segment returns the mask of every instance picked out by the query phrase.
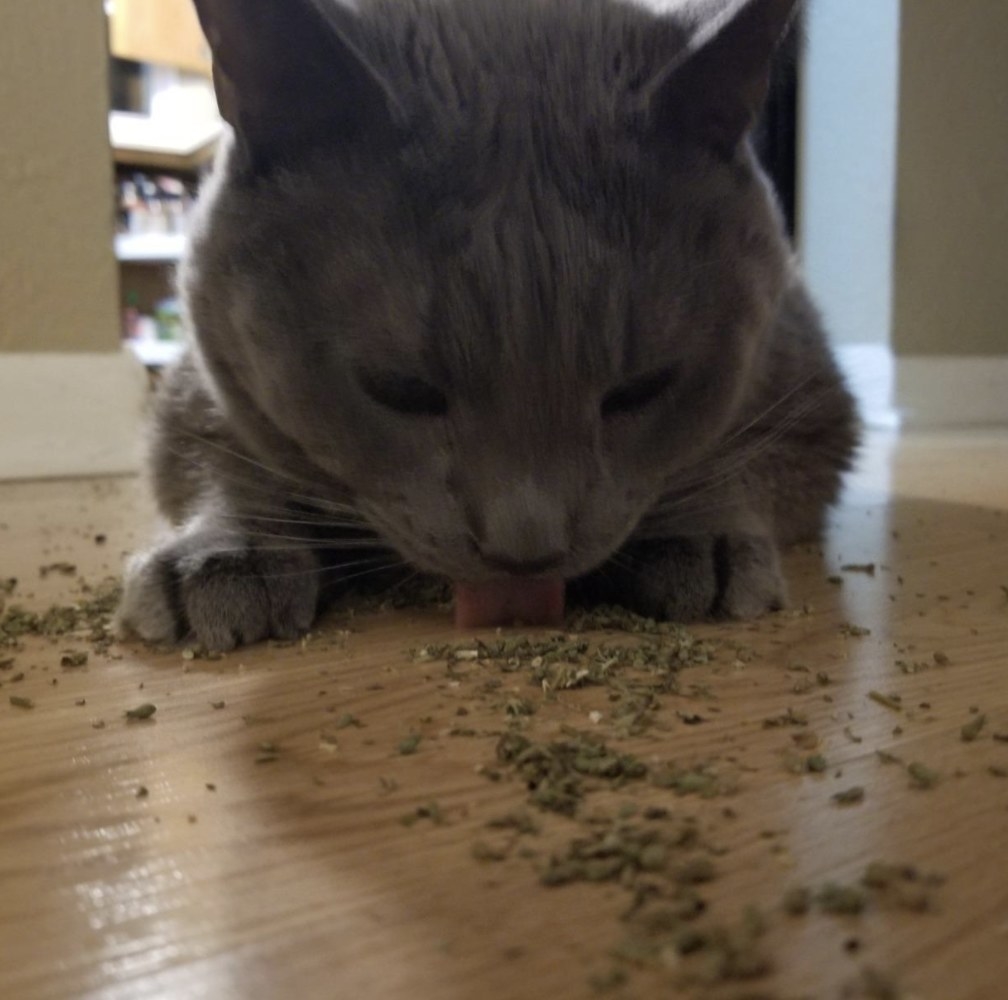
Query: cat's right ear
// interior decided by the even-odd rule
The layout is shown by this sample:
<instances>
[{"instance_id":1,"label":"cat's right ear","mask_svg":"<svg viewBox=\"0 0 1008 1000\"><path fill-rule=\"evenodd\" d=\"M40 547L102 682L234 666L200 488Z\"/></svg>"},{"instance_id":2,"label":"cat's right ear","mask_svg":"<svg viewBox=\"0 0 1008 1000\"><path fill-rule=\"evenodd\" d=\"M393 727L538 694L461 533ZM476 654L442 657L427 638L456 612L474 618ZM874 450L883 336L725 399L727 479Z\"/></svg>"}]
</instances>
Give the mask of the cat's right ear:
<instances>
[{"instance_id":1,"label":"cat's right ear","mask_svg":"<svg viewBox=\"0 0 1008 1000\"><path fill-rule=\"evenodd\" d=\"M731 157L756 120L768 89L772 58L799 4L797 0L718 0L707 5L715 12L700 28L691 42L654 80L647 92L653 129L658 137L695 140L724 158Z\"/></svg>"},{"instance_id":2,"label":"cat's right ear","mask_svg":"<svg viewBox=\"0 0 1008 1000\"><path fill-rule=\"evenodd\" d=\"M400 110L392 93L355 44L356 15L344 0L194 0L199 19L212 51L214 84L221 114L233 128L251 163L264 167L292 159L305 149L379 140L393 134Z\"/></svg>"}]
</instances>

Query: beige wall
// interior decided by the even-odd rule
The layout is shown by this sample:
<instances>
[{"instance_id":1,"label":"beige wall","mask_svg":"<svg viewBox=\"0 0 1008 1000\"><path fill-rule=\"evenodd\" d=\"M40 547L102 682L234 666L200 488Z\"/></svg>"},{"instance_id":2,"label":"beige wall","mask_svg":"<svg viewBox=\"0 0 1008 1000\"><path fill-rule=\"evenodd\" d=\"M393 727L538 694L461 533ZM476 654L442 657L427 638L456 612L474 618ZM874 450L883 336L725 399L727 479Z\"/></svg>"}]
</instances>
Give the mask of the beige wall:
<instances>
[{"instance_id":1,"label":"beige wall","mask_svg":"<svg viewBox=\"0 0 1008 1000\"><path fill-rule=\"evenodd\" d=\"M107 137L107 65L104 17L100 0L0 0L0 317L0 351L111 351L117 347L117 275L112 250L113 226L112 170Z\"/></svg>"},{"instance_id":2,"label":"beige wall","mask_svg":"<svg viewBox=\"0 0 1008 1000\"><path fill-rule=\"evenodd\" d=\"M898 354L1008 354L1008 2L1004 0L906 0L902 5L902 29L898 147L893 342Z\"/></svg>"}]
</instances>

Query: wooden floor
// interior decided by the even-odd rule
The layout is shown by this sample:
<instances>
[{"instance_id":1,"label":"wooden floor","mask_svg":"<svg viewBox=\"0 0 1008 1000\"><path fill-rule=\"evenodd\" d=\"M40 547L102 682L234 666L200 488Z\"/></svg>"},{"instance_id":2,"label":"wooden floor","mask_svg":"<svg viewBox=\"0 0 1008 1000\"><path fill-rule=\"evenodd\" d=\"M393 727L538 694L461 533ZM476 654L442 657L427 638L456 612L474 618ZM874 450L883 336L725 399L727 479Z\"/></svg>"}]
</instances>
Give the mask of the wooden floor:
<instances>
[{"instance_id":1,"label":"wooden floor","mask_svg":"<svg viewBox=\"0 0 1008 1000\"><path fill-rule=\"evenodd\" d=\"M791 554L792 610L762 622L691 629L712 645L712 661L665 675L615 672L607 685L546 689L534 665L462 657L452 664L409 654L427 643L464 641L441 610L332 616L302 645L245 649L214 661L120 644L103 653L86 630L0 648L0 986L1 998L400 998L414 1000L592 997L911 997L944 1000L998 1000L1008 987L1008 433L874 439L832 527L824 553ZM81 585L118 572L122 555L147 536L150 509L135 481L110 480L0 485L0 576L20 580L6 605L36 610L79 600ZM574 817L538 808L524 778L537 763L580 785ZM147 702L157 707L153 718L133 721L123 713ZM653 643L655 638L592 636L591 642ZM586 777L594 747L607 775ZM89 653L83 666L60 665L75 650ZM656 709L646 708L646 685L657 686Z\"/></svg>"}]
</instances>

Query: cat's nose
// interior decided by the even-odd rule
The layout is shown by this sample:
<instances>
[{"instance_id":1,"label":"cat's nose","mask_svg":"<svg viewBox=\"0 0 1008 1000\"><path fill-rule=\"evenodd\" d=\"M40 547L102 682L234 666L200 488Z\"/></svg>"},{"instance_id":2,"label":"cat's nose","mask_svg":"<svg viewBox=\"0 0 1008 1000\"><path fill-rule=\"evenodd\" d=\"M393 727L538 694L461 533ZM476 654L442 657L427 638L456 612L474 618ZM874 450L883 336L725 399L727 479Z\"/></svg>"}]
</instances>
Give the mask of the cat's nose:
<instances>
[{"instance_id":1,"label":"cat's nose","mask_svg":"<svg viewBox=\"0 0 1008 1000\"><path fill-rule=\"evenodd\" d=\"M484 502L473 530L476 547L484 563L490 568L516 575L533 575L549 573L563 565L569 545L566 509L561 498L544 489L532 480L527 479L511 484Z\"/></svg>"},{"instance_id":2,"label":"cat's nose","mask_svg":"<svg viewBox=\"0 0 1008 1000\"><path fill-rule=\"evenodd\" d=\"M552 553L532 559L517 560L504 555L496 555L480 551L483 561L491 568L501 570L513 575L531 575L544 574L559 567L564 562L565 552L558 552Z\"/></svg>"}]
</instances>

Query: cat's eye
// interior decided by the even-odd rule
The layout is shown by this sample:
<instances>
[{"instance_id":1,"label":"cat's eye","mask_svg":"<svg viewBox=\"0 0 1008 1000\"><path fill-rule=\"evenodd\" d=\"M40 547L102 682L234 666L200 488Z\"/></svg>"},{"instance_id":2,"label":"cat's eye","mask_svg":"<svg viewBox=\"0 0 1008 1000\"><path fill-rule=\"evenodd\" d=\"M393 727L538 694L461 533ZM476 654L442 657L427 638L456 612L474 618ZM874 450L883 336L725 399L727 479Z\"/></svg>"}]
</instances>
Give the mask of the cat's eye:
<instances>
[{"instance_id":1,"label":"cat's eye","mask_svg":"<svg viewBox=\"0 0 1008 1000\"><path fill-rule=\"evenodd\" d=\"M373 400L385 408L401 415L423 417L443 417L448 409L448 399L441 389L418 377L393 373L370 373L362 372L359 376L362 387Z\"/></svg>"},{"instance_id":2,"label":"cat's eye","mask_svg":"<svg viewBox=\"0 0 1008 1000\"><path fill-rule=\"evenodd\" d=\"M644 409L657 400L673 386L676 376L676 370L670 367L637 377L607 393L603 398L601 404L601 413L604 418L635 413Z\"/></svg>"}]
</instances>

